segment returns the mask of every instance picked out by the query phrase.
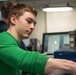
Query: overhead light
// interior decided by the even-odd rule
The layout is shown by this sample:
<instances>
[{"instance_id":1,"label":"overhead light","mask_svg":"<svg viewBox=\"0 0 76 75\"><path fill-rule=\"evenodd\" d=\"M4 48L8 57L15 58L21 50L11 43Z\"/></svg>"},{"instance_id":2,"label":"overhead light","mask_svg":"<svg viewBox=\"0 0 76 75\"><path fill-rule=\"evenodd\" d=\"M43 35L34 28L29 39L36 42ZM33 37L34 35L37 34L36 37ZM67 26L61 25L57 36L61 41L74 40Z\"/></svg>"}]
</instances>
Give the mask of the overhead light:
<instances>
[{"instance_id":1,"label":"overhead light","mask_svg":"<svg viewBox=\"0 0 76 75\"><path fill-rule=\"evenodd\" d=\"M65 11L69 11L73 10L73 7L71 6L69 6L69 4L66 6L58 6L54 7L56 6L51 7L49 6L42 9L44 12L60 12Z\"/></svg>"},{"instance_id":2,"label":"overhead light","mask_svg":"<svg viewBox=\"0 0 76 75\"><path fill-rule=\"evenodd\" d=\"M49 7L47 8L46 8L41 9L45 12L55 12L66 11L70 11L74 9L71 7Z\"/></svg>"}]
</instances>

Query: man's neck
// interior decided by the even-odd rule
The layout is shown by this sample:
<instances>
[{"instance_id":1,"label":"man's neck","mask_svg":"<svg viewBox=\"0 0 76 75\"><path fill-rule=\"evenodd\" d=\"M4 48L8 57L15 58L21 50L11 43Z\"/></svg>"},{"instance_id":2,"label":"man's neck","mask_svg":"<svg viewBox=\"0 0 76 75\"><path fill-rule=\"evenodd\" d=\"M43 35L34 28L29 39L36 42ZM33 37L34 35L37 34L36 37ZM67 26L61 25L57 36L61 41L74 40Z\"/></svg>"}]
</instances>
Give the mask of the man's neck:
<instances>
[{"instance_id":1,"label":"man's neck","mask_svg":"<svg viewBox=\"0 0 76 75\"><path fill-rule=\"evenodd\" d=\"M10 28L6 31L8 32L19 42L23 41L22 40L14 29L13 27L12 29Z\"/></svg>"}]
</instances>

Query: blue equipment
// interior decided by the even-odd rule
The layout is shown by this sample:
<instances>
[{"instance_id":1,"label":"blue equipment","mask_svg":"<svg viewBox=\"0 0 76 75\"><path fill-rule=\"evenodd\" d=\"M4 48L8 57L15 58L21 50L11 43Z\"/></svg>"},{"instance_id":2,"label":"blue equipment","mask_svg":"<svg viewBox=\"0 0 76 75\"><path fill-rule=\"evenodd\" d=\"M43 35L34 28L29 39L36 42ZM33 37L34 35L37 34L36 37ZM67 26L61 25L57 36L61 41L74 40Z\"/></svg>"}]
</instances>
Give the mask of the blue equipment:
<instances>
[{"instance_id":1,"label":"blue equipment","mask_svg":"<svg viewBox=\"0 0 76 75\"><path fill-rule=\"evenodd\" d=\"M76 50L66 49L62 49L64 50L56 50L54 53L54 58L64 59L71 60L75 62L76 62ZM65 73L63 74L61 75L71 75L73 74Z\"/></svg>"}]
</instances>

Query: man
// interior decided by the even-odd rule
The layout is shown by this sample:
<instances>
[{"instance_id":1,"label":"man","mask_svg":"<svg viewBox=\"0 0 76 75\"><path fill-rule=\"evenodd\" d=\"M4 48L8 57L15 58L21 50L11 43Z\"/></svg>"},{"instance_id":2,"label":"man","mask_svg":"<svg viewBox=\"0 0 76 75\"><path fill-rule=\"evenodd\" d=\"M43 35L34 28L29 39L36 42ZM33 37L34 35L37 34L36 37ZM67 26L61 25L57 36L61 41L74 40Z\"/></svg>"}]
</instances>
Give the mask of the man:
<instances>
[{"instance_id":1,"label":"man","mask_svg":"<svg viewBox=\"0 0 76 75\"><path fill-rule=\"evenodd\" d=\"M1 7L2 20L0 20L0 32L6 31L8 28L8 17L10 13L11 8L16 5L16 3L10 2L4 2L2 8ZM27 49L24 43L23 42L22 40L20 44L22 44L20 46L22 49L27 50Z\"/></svg>"},{"instance_id":2,"label":"man","mask_svg":"<svg viewBox=\"0 0 76 75\"><path fill-rule=\"evenodd\" d=\"M2 20L0 20L0 32L6 31L8 28L8 18L10 11L12 8L12 7L16 5L16 3L10 2L4 2L2 7L1 8ZM27 49L23 41L21 41L20 46L22 49L27 50ZM24 71L22 75L25 75L25 73Z\"/></svg>"},{"instance_id":3,"label":"man","mask_svg":"<svg viewBox=\"0 0 76 75\"><path fill-rule=\"evenodd\" d=\"M20 42L24 39L29 37L34 29L35 27L36 21L37 11L33 8L28 5L22 4L18 4L14 6L11 10L9 15L8 22L9 27L7 31L0 33L0 75L19 75L21 74L21 70L35 74L51 74L58 70L66 71L72 73L72 74L76 74L76 63L72 61L57 59L50 58L41 54L38 52L34 52L26 51L22 50L19 46L20 46Z\"/></svg>"}]
</instances>

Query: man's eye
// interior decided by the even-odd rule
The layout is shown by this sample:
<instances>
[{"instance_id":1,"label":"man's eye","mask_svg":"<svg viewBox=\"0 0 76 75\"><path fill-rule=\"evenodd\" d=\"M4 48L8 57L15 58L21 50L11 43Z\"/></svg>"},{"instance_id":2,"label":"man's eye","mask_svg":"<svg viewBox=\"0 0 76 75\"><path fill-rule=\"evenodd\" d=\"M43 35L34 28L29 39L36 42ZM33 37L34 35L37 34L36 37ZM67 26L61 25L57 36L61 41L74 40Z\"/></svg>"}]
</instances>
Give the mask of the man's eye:
<instances>
[{"instance_id":1,"label":"man's eye","mask_svg":"<svg viewBox=\"0 0 76 75\"><path fill-rule=\"evenodd\" d=\"M27 20L26 18L26 20L29 24L33 23L34 25L35 27L35 24L37 23L32 20Z\"/></svg>"},{"instance_id":2,"label":"man's eye","mask_svg":"<svg viewBox=\"0 0 76 75\"><path fill-rule=\"evenodd\" d=\"M25 20L30 24L33 22L30 20Z\"/></svg>"}]
</instances>

